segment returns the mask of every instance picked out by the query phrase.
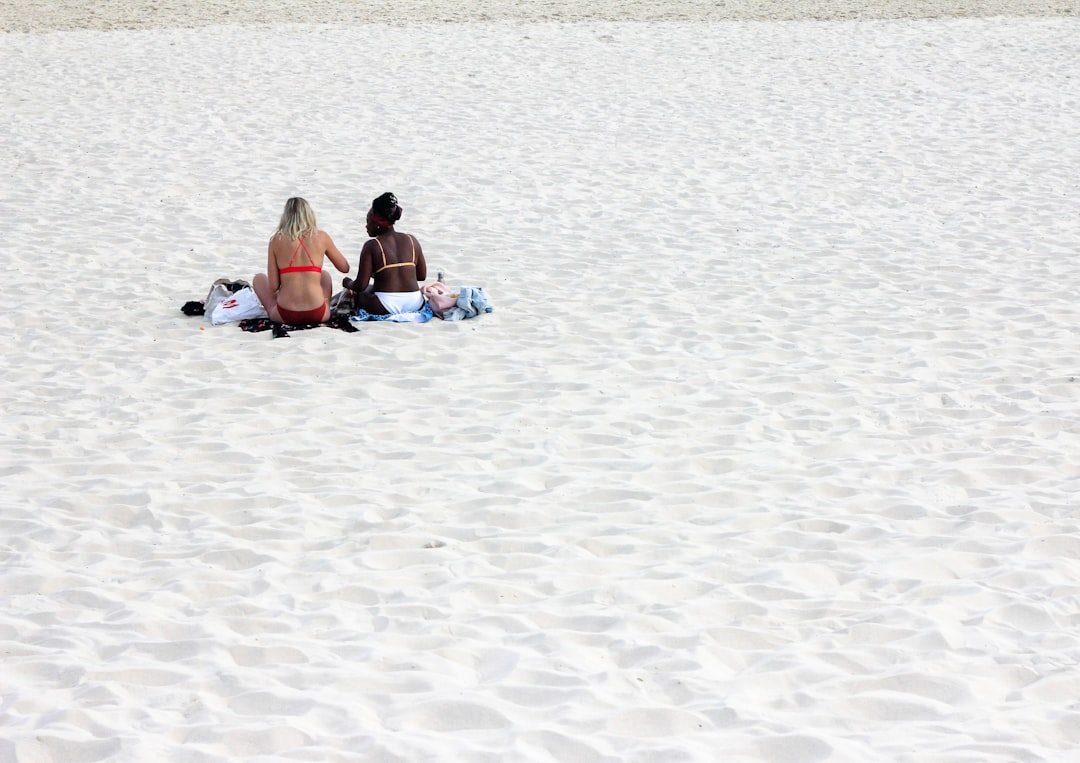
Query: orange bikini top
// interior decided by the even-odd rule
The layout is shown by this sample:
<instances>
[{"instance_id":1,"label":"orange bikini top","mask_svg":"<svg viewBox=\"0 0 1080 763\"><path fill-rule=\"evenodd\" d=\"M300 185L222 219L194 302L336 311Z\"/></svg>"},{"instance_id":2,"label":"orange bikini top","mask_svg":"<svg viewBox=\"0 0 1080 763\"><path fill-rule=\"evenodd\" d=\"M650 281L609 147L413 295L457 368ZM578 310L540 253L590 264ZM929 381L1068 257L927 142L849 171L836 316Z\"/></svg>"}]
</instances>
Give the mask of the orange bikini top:
<instances>
[{"instance_id":1,"label":"orange bikini top","mask_svg":"<svg viewBox=\"0 0 1080 763\"><path fill-rule=\"evenodd\" d=\"M411 234L404 234L409 237L411 249L411 262L387 263L385 252L377 237L374 239L378 245L382 255L383 265L374 271L375 274L379 273L386 269L409 266L415 267L416 262L415 245L415 241Z\"/></svg>"}]
</instances>

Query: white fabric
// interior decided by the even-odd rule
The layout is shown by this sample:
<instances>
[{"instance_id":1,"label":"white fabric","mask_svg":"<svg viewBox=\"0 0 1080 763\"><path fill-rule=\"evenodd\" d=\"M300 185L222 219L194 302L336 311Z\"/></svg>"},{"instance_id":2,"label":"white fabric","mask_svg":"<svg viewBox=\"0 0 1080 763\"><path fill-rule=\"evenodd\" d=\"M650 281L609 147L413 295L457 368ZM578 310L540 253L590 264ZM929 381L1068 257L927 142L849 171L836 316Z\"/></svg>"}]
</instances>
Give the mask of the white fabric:
<instances>
[{"instance_id":1,"label":"white fabric","mask_svg":"<svg viewBox=\"0 0 1080 763\"><path fill-rule=\"evenodd\" d=\"M238 321L251 318L267 317L267 313L257 296L251 288L243 288L220 301L207 314L212 324L219 324Z\"/></svg>"},{"instance_id":2,"label":"white fabric","mask_svg":"<svg viewBox=\"0 0 1080 763\"><path fill-rule=\"evenodd\" d=\"M386 292L375 292L376 296L390 315L396 315L404 313L416 313L423 307L424 301L423 294L419 291L409 292L392 293Z\"/></svg>"}]
</instances>

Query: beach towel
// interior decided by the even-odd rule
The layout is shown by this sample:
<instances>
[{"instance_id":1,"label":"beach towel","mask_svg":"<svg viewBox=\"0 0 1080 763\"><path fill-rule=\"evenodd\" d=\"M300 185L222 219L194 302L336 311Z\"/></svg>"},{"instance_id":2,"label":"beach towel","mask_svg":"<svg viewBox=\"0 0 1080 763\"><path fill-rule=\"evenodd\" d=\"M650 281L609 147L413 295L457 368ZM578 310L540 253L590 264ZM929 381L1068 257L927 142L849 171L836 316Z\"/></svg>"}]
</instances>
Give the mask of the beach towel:
<instances>
[{"instance_id":1,"label":"beach towel","mask_svg":"<svg viewBox=\"0 0 1080 763\"><path fill-rule=\"evenodd\" d=\"M346 317L333 314L328 322L322 323L295 325L290 325L271 321L268 317L246 319L239 322L239 328L245 332L256 333L263 332L268 330L272 331L273 338L289 337L289 331L295 331L323 327L338 329L350 334L359 331L356 327L352 325Z\"/></svg>"},{"instance_id":2,"label":"beach towel","mask_svg":"<svg viewBox=\"0 0 1080 763\"><path fill-rule=\"evenodd\" d=\"M425 302L423 306L419 311L386 315L375 315L370 313L363 309L359 309L348 317L353 322L373 321L379 321L401 323L411 322L418 323L423 323L431 320L434 316L432 309L428 302Z\"/></svg>"}]
</instances>

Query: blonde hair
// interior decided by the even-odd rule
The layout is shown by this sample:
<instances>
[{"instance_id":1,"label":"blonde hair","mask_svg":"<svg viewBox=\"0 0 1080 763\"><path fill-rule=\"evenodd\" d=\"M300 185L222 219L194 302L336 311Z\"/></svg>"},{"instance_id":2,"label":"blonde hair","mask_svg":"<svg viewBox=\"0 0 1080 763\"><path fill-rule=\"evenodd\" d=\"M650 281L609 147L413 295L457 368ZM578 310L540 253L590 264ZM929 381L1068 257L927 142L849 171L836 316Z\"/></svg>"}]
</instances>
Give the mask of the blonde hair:
<instances>
[{"instance_id":1,"label":"blonde hair","mask_svg":"<svg viewBox=\"0 0 1080 763\"><path fill-rule=\"evenodd\" d=\"M274 236L281 235L287 236L291 240L297 240L305 236L312 235L318 231L315 213L310 205L305 199L298 197L292 197L287 200Z\"/></svg>"}]
</instances>

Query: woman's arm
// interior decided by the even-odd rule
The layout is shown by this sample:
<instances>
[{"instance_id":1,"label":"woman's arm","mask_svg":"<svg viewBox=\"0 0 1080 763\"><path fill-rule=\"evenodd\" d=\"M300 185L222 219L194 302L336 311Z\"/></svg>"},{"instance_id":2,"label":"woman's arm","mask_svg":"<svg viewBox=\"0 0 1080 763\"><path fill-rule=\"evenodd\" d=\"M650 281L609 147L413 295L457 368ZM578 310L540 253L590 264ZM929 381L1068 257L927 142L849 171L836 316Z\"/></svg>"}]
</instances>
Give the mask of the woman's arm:
<instances>
[{"instance_id":1,"label":"woman's arm","mask_svg":"<svg viewBox=\"0 0 1080 763\"><path fill-rule=\"evenodd\" d=\"M416 249L416 277L418 282L426 281L427 276L427 267L423 252L419 242L414 236L413 238Z\"/></svg>"},{"instance_id":2,"label":"woman's arm","mask_svg":"<svg viewBox=\"0 0 1080 763\"><path fill-rule=\"evenodd\" d=\"M324 238L325 253L327 257L339 272L348 273L350 268L348 262L334 243L329 235L324 232L321 233Z\"/></svg>"},{"instance_id":3,"label":"woman's arm","mask_svg":"<svg viewBox=\"0 0 1080 763\"><path fill-rule=\"evenodd\" d=\"M271 292L276 294L280 287L280 275L276 259L274 255L273 247L275 239L272 237L268 245L267 264L267 274L269 285Z\"/></svg>"},{"instance_id":4,"label":"woman's arm","mask_svg":"<svg viewBox=\"0 0 1080 763\"><path fill-rule=\"evenodd\" d=\"M373 249L378 246L373 239L369 239L365 244L361 252L358 264L358 272L357 277L350 287L352 289L356 291L362 291L367 288L372 278L373 266Z\"/></svg>"}]
</instances>

